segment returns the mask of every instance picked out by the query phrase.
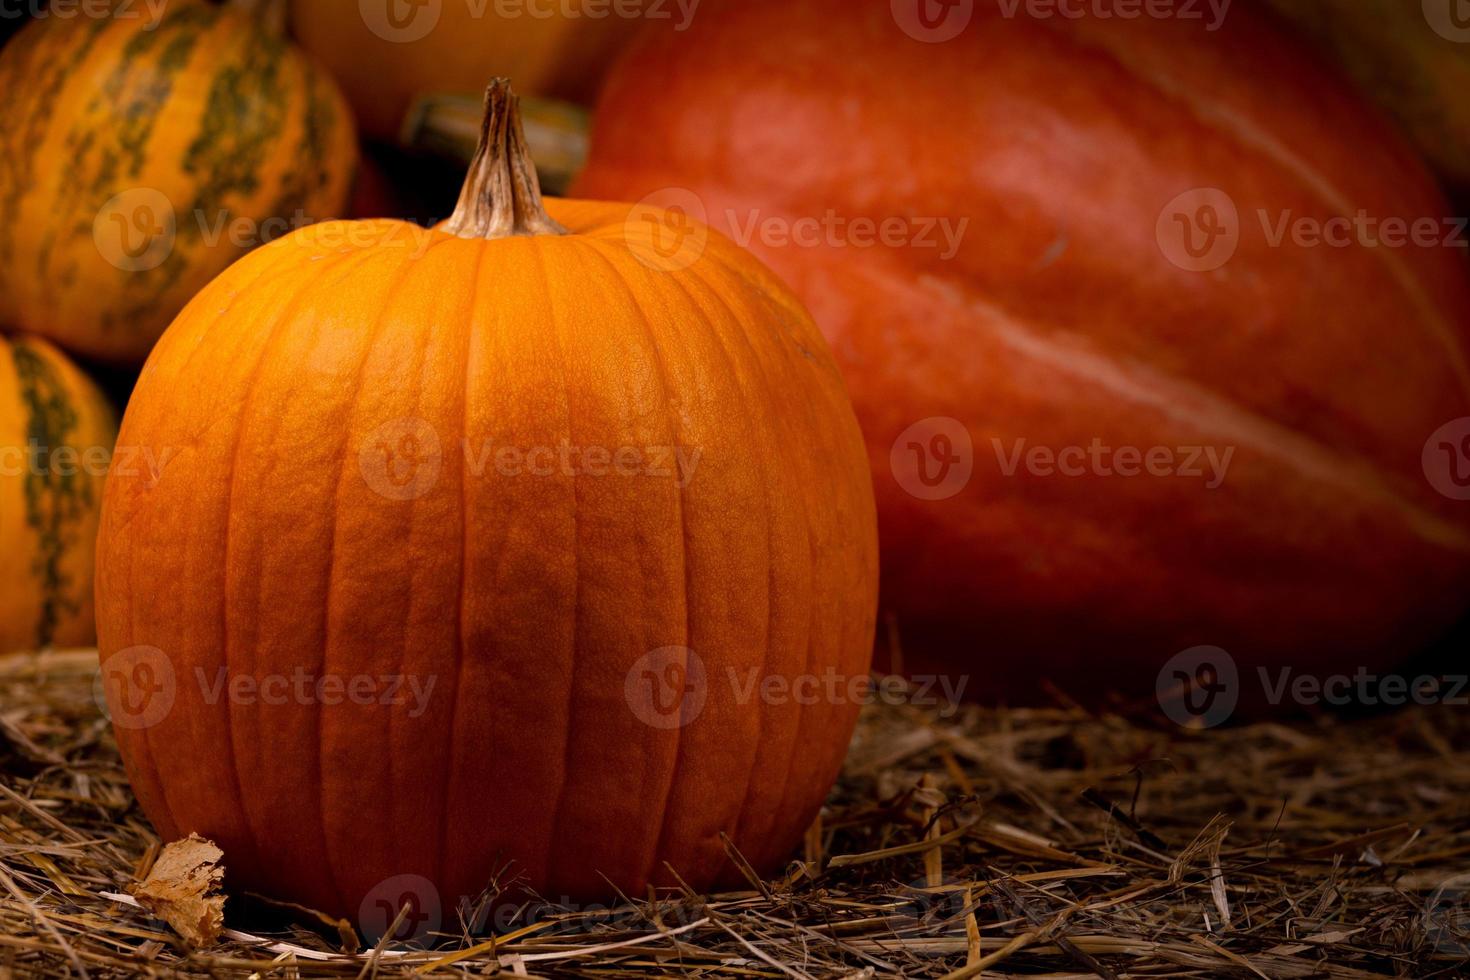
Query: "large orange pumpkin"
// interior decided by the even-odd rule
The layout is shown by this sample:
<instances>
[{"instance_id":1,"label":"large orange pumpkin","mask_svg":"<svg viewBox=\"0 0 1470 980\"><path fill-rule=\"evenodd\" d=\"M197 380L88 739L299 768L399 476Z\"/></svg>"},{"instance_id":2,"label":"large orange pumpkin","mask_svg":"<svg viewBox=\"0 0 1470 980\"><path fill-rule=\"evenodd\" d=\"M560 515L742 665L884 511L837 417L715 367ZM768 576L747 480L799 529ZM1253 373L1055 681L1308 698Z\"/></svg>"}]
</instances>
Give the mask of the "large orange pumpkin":
<instances>
[{"instance_id":1,"label":"large orange pumpkin","mask_svg":"<svg viewBox=\"0 0 1470 980\"><path fill-rule=\"evenodd\" d=\"M646 17L657 14L684 23L677 3L636 1L613 6L562 0L468 0L305 0L291 4L291 24L298 41L328 67L344 88L365 133L382 140L398 140L410 112L421 98L446 93L475 93L493 72L513 77L524 92L581 102L590 102L611 59ZM637 17L619 16L617 9L638 13Z\"/></svg>"},{"instance_id":2,"label":"large orange pumpkin","mask_svg":"<svg viewBox=\"0 0 1470 980\"><path fill-rule=\"evenodd\" d=\"M876 606L876 522L862 442L839 372L811 318L768 270L724 239L701 231L666 253L652 237L667 215L605 203L542 200L503 86L492 88L493 121L454 217L440 230L390 220L324 223L259 249L207 287L170 328L145 367L122 426L128 444L181 447L155 486L117 475L106 486L96 590L105 686L137 798L166 840L195 831L219 842L238 883L353 916L408 880L430 883L443 906L476 893L507 865L546 895L588 896L668 881L665 861L698 888L729 872L721 831L762 870L785 860L834 779L857 713L850 688L803 678L866 678ZM386 677L402 677L401 706L381 703ZM332 704L358 683L373 696Z\"/></svg>"},{"instance_id":3,"label":"large orange pumpkin","mask_svg":"<svg viewBox=\"0 0 1470 980\"><path fill-rule=\"evenodd\" d=\"M842 365L867 437L881 516L885 616L892 616L908 668L972 674L971 694L1038 697L1043 677L1077 695L1149 690L1173 653L1207 643L1232 653L1251 694L1261 665L1322 672L1375 666L1435 634L1466 605L1470 514L1437 472L1463 445L1448 424L1470 415L1469 304L1463 230L1406 143L1339 81L1241 4L1223 22L1143 17L1134 5L1071 5L1072 16L1005 15L996 4L927 5L879 0L709 0L685 34L649 30L613 71L598 109L582 197L679 199L761 255L807 302ZM1360 208L1379 225L1352 229ZM1336 242L1311 245L1314 227Z\"/></svg>"},{"instance_id":4,"label":"large orange pumpkin","mask_svg":"<svg viewBox=\"0 0 1470 980\"><path fill-rule=\"evenodd\" d=\"M349 108L331 80L281 37L282 0L237 0L223 8L197 0L170 0L155 19L156 3L113 2L106 17L51 15L33 21L0 52L0 90L6 94L8 120L0 135L0 321L49 337L70 350L115 361L141 364L152 344L192 295L245 251L306 221L343 216L357 154Z\"/></svg>"},{"instance_id":5,"label":"large orange pumpkin","mask_svg":"<svg viewBox=\"0 0 1470 980\"><path fill-rule=\"evenodd\" d=\"M94 549L104 476L110 461L117 426L114 412L96 385L54 347L37 337L0 338L0 543L0 654L56 646L88 646L95 640L92 595ZM122 462L147 476L149 462L129 456Z\"/></svg>"}]
</instances>

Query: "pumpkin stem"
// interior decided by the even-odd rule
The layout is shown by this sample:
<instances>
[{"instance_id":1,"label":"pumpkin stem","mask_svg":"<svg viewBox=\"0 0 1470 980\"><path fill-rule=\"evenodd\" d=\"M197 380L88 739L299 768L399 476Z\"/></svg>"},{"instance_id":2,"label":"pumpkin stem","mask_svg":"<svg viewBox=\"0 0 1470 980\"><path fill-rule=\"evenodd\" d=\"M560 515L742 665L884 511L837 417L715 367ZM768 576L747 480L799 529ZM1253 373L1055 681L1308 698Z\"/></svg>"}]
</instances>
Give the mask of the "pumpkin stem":
<instances>
[{"instance_id":1,"label":"pumpkin stem","mask_svg":"<svg viewBox=\"0 0 1470 980\"><path fill-rule=\"evenodd\" d=\"M287 0L229 0L229 6L255 18L265 31L275 36L285 36L287 25Z\"/></svg>"},{"instance_id":2,"label":"pumpkin stem","mask_svg":"<svg viewBox=\"0 0 1470 980\"><path fill-rule=\"evenodd\" d=\"M459 237L488 239L549 234L567 234L568 230L551 218L544 208L539 181L524 135L517 98L506 78L495 78L486 89L480 140L454 213L443 225L444 230Z\"/></svg>"}]
</instances>

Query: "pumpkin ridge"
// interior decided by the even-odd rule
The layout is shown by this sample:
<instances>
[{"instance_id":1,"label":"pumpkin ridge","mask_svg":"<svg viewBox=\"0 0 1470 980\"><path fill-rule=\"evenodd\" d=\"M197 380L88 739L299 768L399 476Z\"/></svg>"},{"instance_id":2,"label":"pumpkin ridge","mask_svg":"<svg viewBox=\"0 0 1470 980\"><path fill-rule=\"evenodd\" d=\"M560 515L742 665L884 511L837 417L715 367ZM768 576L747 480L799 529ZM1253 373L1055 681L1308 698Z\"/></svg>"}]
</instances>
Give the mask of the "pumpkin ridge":
<instances>
[{"instance_id":1,"label":"pumpkin ridge","mask_svg":"<svg viewBox=\"0 0 1470 980\"><path fill-rule=\"evenodd\" d=\"M350 438L344 436L343 464L333 488L331 505L323 511L330 515L331 529L328 538L327 574L324 586L322 676L332 676L331 653L333 630L333 587L336 577L342 486L348 480L353 458ZM331 889L342 907L348 907L330 844L333 836L327 825L327 814L332 812L327 800L328 780L326 725L327 716L319 709L313 713L317 721L317 753L318 822L321 832L321 856L327 871ZM370 361L374 346L380 340L388 306L386 302L379 309L369 329L371 336L364 348L363 363ZM361 370L346 412L348 420L357 418L366 374ZM397 279L383 292L387 298L410 275L415 263L411 256L396 271ZM352 270L367 266L377 256L373 251L365 249L359 252L336 253L345 258L361 258ZM384 780L387 812L392 813L392 779ZM309 286L298 293L298 298L308 295L313 290ZM386 722L391 728L393 712L388 712ZM350 669L339 676L352 676L354 670Z\"/></svg>"},{"instance_id":2,"label":"pumpkin ridge","mask_svg":"<svg viewBox=\"0 0 1470 980\"><path fill-rule=\"evenodd\" d=\"M548 812L548 825L553 829L548 836L548 849L540 865L550 873L557 867L555 842L561 835L560 828L567 791L573 778L571 761L577 730L574 722L573 703L575 699L578 652L582 620L582 564L580 543L581 525L579 518L581 495L577 481L572 479L572 505L569 510L571 537L576 555L573 564L571 629L565 702L563 708L565 735L556 797ZM545 297L551 329L561 357L563 405L568 442L574 444L572 390L568 376L567 346L561 330L542 245L535 237L530 237L528 252L533 256L539 272L533 280L540 284Z\"/></svg>"},{"instance_id":3,"label":"pumpkin ridge","mask_svg":"<svg viewBox=\"0 0 1470 980\"><path fill-rule=\"evenodd\" d=\"M231 672L229 605L232 592L230 585L230 546L233 524L228 515L232 513L240 464L240 451L249 417L251 398L248 394L239 414L228 466L229 484L225 492L223 534L220 563L222 582L220 597L221 613L220 656L226 671ZM248 846L255 855L257 865L262 856L259 843L261 838L255 828L233 752L236 728L233 702L227 701L224 715L224 735L232 749L229 755L230 778L235 789L238 808L249 839ZM257 391L257 381L268 366L271 347L282 334L282 326L290 321L289 315L310 291L303 289L284 299L276 311L267 336L261 344L255 364L250 368L247 392ZM319 273L323 275L334 267L345 265L348 259L360 254L371 257L372 253L336 253L327 260ZM336 887L335 871L326 850L324 829L322 851L335 893L341 901L340 889ZM325 783L318 772L316 783L320 787Z\"/></svg>"},{"instance_id":4,"label":"pumpkin ridge","mask_svg":"<svg viewBox=\"0 0 1470 980\"><path fill-rule=\"evenodd\" d=\"M668 380L667 362L653 326L654 318L647 315L645 301L628 284L619 266L609 253L616 247L610 243L594 239L584 239L590 246L585 252L600 260L610 270L610 277L628 297L634 309L641 314L650 359L656 365L672 441L678 438L678 412ZM693 595L690 573L687 514L685 488L676 484L675 498L678 502L681 549L681 571L684 584L684 648L693 650L692 610L689 597ZM664 783L661 801L653 810L664 814L664 822L668 817L670 800L678 780L679 767L684 752L683 725L673 728L676 744L669 774L660 780ZM664 858L663 837L664 827L662 823L652 836L645 838L648 857L644 881L655 881L659 862ZM677 282L676 276L670 276L668 281Z\"/></svg>"},{"instance_id":5,"label":"pumpkin ridge","mask_svg":"<svg viewBox=\"0 0 1470 980\"><path fill-rule=\"evenodd\" d=\"M768 552L766 611L766 633L763 644L761 677L770 676L770 656L776 607L774 583L776 572L775 552L771 545L774 511L772 504L770 472L766 455L760 457L761 483L765 508L766 540ZM754 782L753 778L760 756L763 731L758 729L750 753L750 763L734 822L727 831L733 842L740 843L739 830L744 818ZM737 325L747 321L736 313L726 297L703 276L700 261L689 266L690 276L703 287L703 292L713 297L720 306L731 324ZM711 329L717 339L723 361L728 366L735 385L747 405L759 401L748 398L750 387L735 369L735 362L725 341L725 330ZM767 390L773 389L764 369L764 360L747 331L735 329L751 355L751 362L760 371L759 386ZM706 300L696 296L681 280L671 277L692 304L703 310L707 309ZM661 850L670 810L665 807L665 825L659 829ZM740 277L750 288L759 290L759 286ZM810 647L808 643L807 663L810 664ZM760 444L759 440L751 438L752 444ZM711 317L709 321L714 328L715 321ZM790 779L789 768L785 778Z\"/></svg>"},{"instance_id":6,"label":"pumpkin ridge","mask_svg":"<svg viewBox=\"0 0 1470 980\"><path fill-rule=\"evenodd\" d=\"M663 817L653 839L655 856L663 857L667 855L666 840L673 809L674 789L680 785L680 772L687 756L684 725L674 728L676 744L669 780L669 787L662 810ZM680 534L685 597L695 595L690 558L688 512L685 487L676 485L680 517ZM712 335L718 336L718 331L705 312L704 304L693 302L692 295L678 274L667 275L667 282L681 291L701 313ZM698 656L693 637L693 610L686 597L685 610L685 633L684 646ZM720 337L721 354L737 389L744 390ZM654 338L652 351L660 366L661 379L667 376L662 349ZM680 438L682 425L675 425L675 442ZM688 874L690 869L682 869L682 873ZM698 266L696 261L689 269Z\"/></svg>"},{"instance_id":7,"label":"pumpkin ridge","mask_svg":"<svg viewBox=\"0 0 1470 980\"><path fill-rule=\"evenodd\" d=\"M1187 108L1200 121L1217 123L1242 146L1260 153L1296 176L1307 189L1338 214L1347 215L1356 210L1330 180L1271 133L1251 124L1234 111L1196 96L1169 76L1149 71L1097 36L1082 37L1080 31L1068 31L1048 21L1043 21L1051 29L1077 46L1103 54L1127 72L1164 96ZM1470 359L1462 338L1446 318L1439 304L1400 256L1391 249L1369 248L1364 250L1382 260L1394 280L1423 319L1417 319L1449 358L1463 394L1470 395Z\"/></svg>"},{"instance_id":8,"label":"pumpkin ridge","mask_svg":"<svg viewBox=\"0 0 1470 980\"><path fill-rule=\"evenodd\" d=\"M461 519L458 599L457 607L455 688L448 723L446 783L457 770L455 755L458 749L457 732L467 656L466 607L469 567L469 521L471 510L469 495L470 472L466 461L460 468L460 505ZM463 379L461 387L461 446L466 447L471 436L469 421L472 360L476 347L475 317L482 279L485 274L485 257L490 249L482 241L468 296L468 314L463 360ZM450 792L446 789L443 800L438 838L438 881L447 881L449 841L449 827L452 803ZM484 745L481 750L492 753L494 746Z\"/></svg>"},{"instance_id":9,"label":"pumpkin ridge","mask_svg":"<svg viewBox=\"0 0 1470 980\"><path fill-rule=\"evenodd\" d=\"M1377 462L1364 462L1343 452L1333 452L1308 434L1205 391L1193 383L1146 365L1136 365L1146 371L1148 381L1169 386L1170 399L1153 393L1150 385L1131 377L1127 365L1111 353L1082 344L1069 347L1058 344L1054 336L1029 329L1001 307L975 296L952 282L921 276L916 284L967 308L982 310L988 315L978 319L1009 348L1043 361L1136 402L1151 405L1164 414L1208 432L1230 432L1230 441L1254 446L1265 455L1293 465L1294 471L1369 500L1376 500L1402 516L1407 526L1419 537L1453 551L1470 551L1470 532L1401 496L1380 474ZM1180 411L1182 402L1206 406L1207 413ZM1292 451L1269 449L1283 438L1295 445ZM1088 371L1065 366L1069 363L1093 365ZM1321 460L1313 467L1298 465L1317 456ZM1212 418L1234 425L1209 425Z\"/></svg>"},{"instance_id":10,"label":"pumpkin ridge","mask_svg":"<svg viewBox=\"0 0 1470 980\"><path fill-rule=\"evenodd\" d=\"M142 730L119 729L116 734L121 744L133 739L142 739L145 752L124 752L130 782L136 787L142 784L149 787L149 793L166 812L153 818L168 825L155 828L166 836L181 836L180 823L163 787L164 778L159 756L148 747L146 728ZM249 265L256 273L248 282L236 284L223 307L216 311L207 325L199 329L194 347L185 356L182 373L188 373L200 352L208 348L210 334L220 322L224 321L239 298L286 262L283 254L273 254L263 250L250 254ZM108 524L105 531L106 537L120 537L134 522L141 512L137 506L129 506L121 525L114 523L115 503L103 512ZM153 355L158 358L165 353L174 335L171 331L165 333ZM131 635L136 616L131 601L127 606L126 635ZM233 744L232 723L227 715L223 733L227 742ZM104 578L100 573L97 577L99 594L105 590ZM243 814L243 792L237 788L237 798ZM104 555L98 548L99 569ZM132 569L129 563L127 574L130 581ZM216 284L226 281L223 275ZM211 294L206 290L200 297ZM238 787L237 772L234 779ZM221 644L222 654L226 645Z\"/></svg>"},{"instance_id":11,"label":"pumpkin ridge","mask_svg":"<svg viewBox=\"0 0 1470 980\"><path fill-rule=\"evenodd\" d=\"M800 746L804 744L803 728L813 721L813 712L805 711L799 714L784 755L785 763L777 770L783 774L779 793L775 796L781 809L787 808L798 769L796 761ZM697 262L691 269L694 276L724 307L734 324L743 322L720 290L716 289ZM766 358L761 355L750 336L742 330L741 334L751 352L753 363L760 369L765 389L775 389L765 368ZM807 548L807 579L814 579L816 575L816 557L811 535L812 521L803 519ZM805 654L803 672L810 673L813 667L816 632L808 621L804 646ZM731 837L738 842L742 839L737 835L751 804L750 794L758 786L749 775L741 815ZM770 484L765 481L768 531L774 522L774 510L771 505ZM768 632L774 615L774 582L768 584ZM759 736L752 760L751 776L755 772L760 760L761 740ZM800 499L804 518L811 514L804 493L795 493L792 497ZM784 355L784 344L773 336L771 346L773 354ZM768 292L762 284L746 281L752 290L764 297ZM770 842L763 840L762 844L769 846Z\"/></svg>"}]
</instances>

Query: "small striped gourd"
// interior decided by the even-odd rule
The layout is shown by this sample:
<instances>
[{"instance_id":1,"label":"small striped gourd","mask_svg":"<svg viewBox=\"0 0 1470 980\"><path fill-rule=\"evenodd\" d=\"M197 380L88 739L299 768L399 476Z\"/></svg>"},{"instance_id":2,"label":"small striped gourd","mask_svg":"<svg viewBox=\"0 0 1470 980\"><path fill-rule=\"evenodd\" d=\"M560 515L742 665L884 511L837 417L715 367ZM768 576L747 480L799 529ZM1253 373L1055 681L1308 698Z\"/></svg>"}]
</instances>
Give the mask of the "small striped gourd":
<instances>
[{"instance_id":1,"label":"small striped gourd","mask_svg":"<svg viewBox=\"0 0 1470 980\"><path fill-rule=\"evenodd\" d=\"M94 639L92 590L94 550L102 485L116 432L114 413L97 386L52 345L35 337L0 338L0 543L0 654L47 647L89 645Z\"/></svg>"},{"instance_id":2,"label":"small striped gourd","mask_svg":"<svg viewBox=\"0 0 1470 980\"><path fill-rule=\"evenodd\" d=\"M356 145L351 115L335 83L282 37L280 5L238 0L221 8L196 0L170 0L155 17L153 4L117 3L106 18L45 16L29 24L0 54L0 90L6 93L10 120L0 135L0 322L48 337L73 351L118 362L138 362L193 294L243 253L305 221L341 216L355 165Z\"/></svg>"}]
</instances>

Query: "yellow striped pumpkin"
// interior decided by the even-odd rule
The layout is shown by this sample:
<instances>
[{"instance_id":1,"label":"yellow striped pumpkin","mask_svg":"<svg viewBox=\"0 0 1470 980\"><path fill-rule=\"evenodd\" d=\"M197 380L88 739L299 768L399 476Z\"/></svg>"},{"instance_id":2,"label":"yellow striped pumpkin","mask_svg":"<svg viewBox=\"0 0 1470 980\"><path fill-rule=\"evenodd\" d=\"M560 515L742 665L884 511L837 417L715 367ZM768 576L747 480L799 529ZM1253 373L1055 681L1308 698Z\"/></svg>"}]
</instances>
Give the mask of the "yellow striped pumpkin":
<instances>
[{"instance_id":1,"label":"yellow striped pumpkin","mask_svg":"<svg viewBox=\"0 0 1470 980\"><path fill-rule=\"evenodd\" d=\"M102 485L116 435L116 417L99 388L50 343L35 337L0 338L0 543L0 653L45 647L89 645L95 641L92 592L94 550ZM143 466L138 460L128 460L128 466Z\"/></svg>"},{"instance_id":2,"label":"yellow striped pumpkin","mask_svg":"<svg viewBox=\"0 0 1470 980\"><path fill-rule=\"evenodd\" d=\"M241 254L305 221L342 215L356 161L355 131L345 101L333 81L284 39L281 5L238 0L221 8L200 0L169 0L156 17L151 4L115 3L106 17L50 16L33 21L0 52L0 91L6 92L9 118L0 135L0 319L85 354L120 362L138 362L193 294Z\"/></svg>"}]
</instances>

